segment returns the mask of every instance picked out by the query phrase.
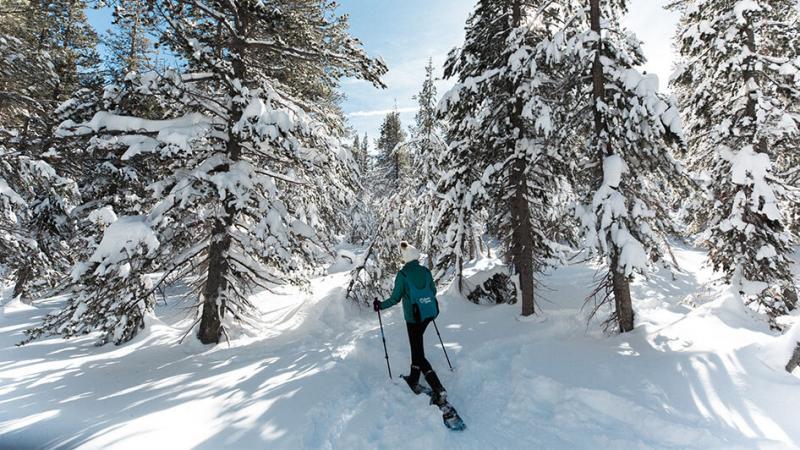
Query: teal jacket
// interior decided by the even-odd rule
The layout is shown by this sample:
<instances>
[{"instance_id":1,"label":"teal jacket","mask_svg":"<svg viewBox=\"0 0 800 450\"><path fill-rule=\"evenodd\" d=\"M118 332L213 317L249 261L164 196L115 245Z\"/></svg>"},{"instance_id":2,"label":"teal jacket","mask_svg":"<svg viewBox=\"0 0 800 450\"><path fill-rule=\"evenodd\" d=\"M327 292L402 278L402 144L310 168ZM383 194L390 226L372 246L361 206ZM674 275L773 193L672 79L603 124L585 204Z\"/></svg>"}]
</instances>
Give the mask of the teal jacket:
<instances>
[{"instance_id":1,"label":"teal jacket","mask_svg":"<svg viewBox=\"0 0 800 450\"><path fill-rule=\"evenodd\" d=\"M396 276L392 293L389 299L381 302L381 310L389 308L393 306L402 300L403 304L404 317L407 323L417 323L413 315L410 302L409 289L406 283L414 283L414 286L420 288L424 287L426 282L430 283L435 293L436 287L431 272L416 260L406 263Z\"/></svg>"}]
</instances>

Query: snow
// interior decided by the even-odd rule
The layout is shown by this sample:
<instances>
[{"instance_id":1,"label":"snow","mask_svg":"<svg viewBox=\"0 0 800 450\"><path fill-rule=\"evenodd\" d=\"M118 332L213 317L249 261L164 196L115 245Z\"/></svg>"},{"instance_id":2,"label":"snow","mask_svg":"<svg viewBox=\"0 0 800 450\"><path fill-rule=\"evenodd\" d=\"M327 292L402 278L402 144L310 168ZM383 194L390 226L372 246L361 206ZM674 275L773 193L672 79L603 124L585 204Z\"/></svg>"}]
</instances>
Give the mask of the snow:
<instances>
[{"instance_id":1,"label":"snow","mask_svg":"<svg viewBox=\"0 0 800 450\"><path fill-rule=\"evenodd\" d=\"M761 247L758 251L756 255L756 260L761 260L767 258L772 258L778 255L774 247L774 246L768 244Z\"/></svg>"},{"instance_id":2,"label":"snow","mask_svg":"<svg viewBox=\"0 0 800 450\"><path fill-rule=\"evenodd\" d=\"M631 276L635 270L642 270L648 266L648 259L647 254L642 244L636 239L623 227L613 231L613 239L617 247L621 249L619 259L619 265L623 269L626 276Z\"/></svg>"},{"instance_id":3,"label":"snow","mask_svg":"<svg viewBox=\"0 0 800 450\"><path fill-rule=\"evenodd\" d=\"M734 6L733 10L737 20L737 24L743 25L747 23L747 19L745 17L745 13L750 12L758 12L762 10L761 6L758 5L755 1L751 0L739 0Z\"/></svg>"},{"instance_id":4,"label":"snow","mask_svg":"<svg viewBox=\"0 0 800 450\"><path fill-rule=\"evenodd\" d=\"M92 262L99 263L95 273L103 276L113 269L117 269L119 276L125 278L129 274L130 266L125 261L135 254L152 254L159 248L159 242L155 234L148 224L144 216L122 216L108 226L103 235L102 240L89 259ZM73 279L77 274L73 273ZM108 219L109 215L104 216Z\"/></svg>"},{"instance_id":5,"label":"snow","mask_svg":"<svg viewBox=\"0 0 800 450\"><path fill-rule=\"evenodd\" d=\"M768 283L761 281L748 280L742 278L740 283L742 292L746 295L752 297L760 294L769 287Z\"/></svg>"},{"instance_id":6,"label":"snow","mask_svg":"<svg viewBox=\"0 0 800 450\"><path fill-rule=\"evenodd\" d=\"M0 448L134 449L154 446L177 449L271 448L276 449L422 448L548 448L607 449L658 448L704 449L797 448L800 444L800 423L795 414L800 378L783 370L792 342L800 339L798 326L783 336L774 334L743 305L736 292L710 285L717 275L704 266L705 253L680 246L675 253L683 270L675 276L655 270L632 286L638 326L632 333L604 337L596 320L587 325L583 300L593 285L597 266L586 264L563 267L543 276L539 300L540 315L529 321L519 321L519 305L476 306L442 285L439 295L442 312L437 322L455 371L449 372L434 331L426 332L426 352L469 428L459 434L444 429L439 412L397 380L389 381L377 321L373 312L343 301L347 271L316 278L307 290L284 287L252 296L262 315L258 335L234 337L230 345L203 346L189 336L181 345L177 342L194 319L186 315L185 287L170 288L154 314L146 318L147 328L127 345L95 347L93 336L45 339L17 348L23 330L64 300L46 299L33 308L4 311L0 324ZM382 313L389 356L394 376L408 370L407 338L400 307ZM503 267L499 262L485 258L464 270L475 280ZM686 298L698 299L698 307L687 306ZM111 226L133 220L123 216ZM357 256L345 249L340 255Z\"/></svg>"},{"instance_id":7,"label":"snow","mask_svg":"<svg viewBox=\"0 0 800 450\"><path fill-rule=\"evenodd\" d=\"M758 210L762 199L764 203L762 211L770 220L781 220L782 216L779 209L779 205L775 194L767 179L768 174L773 170L769 155L762 153L757 153L752 146L746 146L739 151L734 153L726 149L721 152L721 156L731 162L731 181L738 185L753 185L750 202L754 209Z\"/></svg>"},{"instance_id":8,"label":"snow","mask_svg":"<svg viewBox=\"0 0 800 450\"><path fill-rule=\"evenodd\" d=\"M331 274L344 272L348 272L353 269L356 263L362 263L357 255L353 252L347 249L339 249L334 262L327 268L327 273Z\"/></svg>"},{"instance_id":9,"label":"snow","mask_svg":"<svg viewBox=\"0 0 800 450\"><path fill-rule=\"evenodd\" d=\"M189 128L199 125L206 125L212 122L207 116L197 113L193 113L176 119L158 120L151 120L130 116L117 115L109 112L102 111L95 114L91 120L75 132L77 134L86 134L103 130L111 131L134 132L144 131L147 132L158 132L165 129L176 128ZM62 132L64 132L64 125L62 125Z\"/></svg>"},{"instance_id":10,"label":"snow","mask_svg":"<svg viewBox=\"0 0 800 450\"><path fill-rule=\"evenodd\" d=\"M244 110L241 119L233 129L237 131L248 127L251 121L258 123L261 122L262 129L258 131L262 134L267 135L272 139L277 139L279 133L287 133L294 129L296 125L289 111L279 109L277 110L269 108L260 97L253 97Z\"/></svg>"},{"instance_id":11,"label":"snow","mask_svg":"<svg viewBox=\"0 0 800 450\"><path fill-rule=\"evenodd\" d=\"M26 204L24 200L6 183L7 182L0 177L0 200L7 201L12 204L15 204L21 206L25 206Z\"/></svg>"},{"instance_id":12,"label":"snow","mask_svg":"<svg viewBox=\"0 0 800 450\"><path fill-rule=\"evenodd\" d=\"M775 339L767 345L757 345L759 358L769 367L780 367L785 366L793 354L795 349L800 341L800 316L796 314L792 317L794 323L792 327L783 335ZM796 368L793 373L800 375L800 371Z\"/></svg>"},{"instance_id":13,"label":"snow","mask_svg":"<svg viewBox=\"0 0 800 450\"><path fill-rule=\"evenodd\" d=\"M621 181L622 174L627 171L623 160L619 155L615 154L606 157L603 162L603 170L604 184L609 187L616 188L618 187Z\"/></svg>"},{"instance_id":14,"label":"snow","mask_svg":"<svg viewBox=\"0 0 800 450\"><path fill-rule=\"evenodd\" d=\"M129 116L118 115L103 111L96 113L89 122L80 125L68 120L61 124L55 134L61 137L69 136L95 134L100 131L113 132L140 133L153 133L154 137L146 136L142 134L132 134L120 136L105 136L101 138L104 145L112 146L120 144L128 148L120 158L125 161L130 159L141 153L154 152L162 145L172 146L185 151L191 151L191 141L199 138L211 128L212 118L199 113L192 113L178 118L159 120L152 120Z\"/></svg>"},{"instance_id":15,"label":"snow","mask_svg":"<svg viewBox=\"0 0 800 450\"><path fill-rule=\"evenodd\" d=\"M88 219L91 222L98 225L107 226L117 221L118 217L114 212L112 206L106 206L94 210L89 214Z\"/></svg>"},{"instance_id":16,"label":"snow","mask_svg":"<svg viewBox=\"0 0 800 450\"><path fill-rule=\"evenodd\" d=\"M12 298L7 301L0 303L0 311L4 314L10 314L19 312L24 311L28 311L35 310L35 307L22 302L20 297L15 297L17 298Z\"/></svg>"}]
</instances>

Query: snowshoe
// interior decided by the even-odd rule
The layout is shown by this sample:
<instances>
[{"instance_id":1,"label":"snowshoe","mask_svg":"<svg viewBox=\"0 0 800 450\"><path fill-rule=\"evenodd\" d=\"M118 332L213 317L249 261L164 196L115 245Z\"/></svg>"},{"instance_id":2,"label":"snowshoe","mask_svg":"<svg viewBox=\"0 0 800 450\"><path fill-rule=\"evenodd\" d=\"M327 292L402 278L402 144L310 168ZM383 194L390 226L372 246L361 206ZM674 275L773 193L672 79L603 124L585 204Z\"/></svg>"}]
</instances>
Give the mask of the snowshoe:
<instances>
[{"instance_id":1,"label":"snowshoe","mask_svg":"<svg viewBox=\"0 0 800 450\"><path fill-rule=\"evenodd\" d=\"M430 404L438 407L442 413L443 424L449 429L455 431L461 431L465 429L466 425L455 409L447 400L446 391L442 391L438 396L431 388L418 384L413 388L409 383L409 386L415 394L427 394L430 398ZM405 380L408 384L407 377L401 374L401 378ZM414 388L418 388L419 392Z\"/></svg>"}]
</instances>

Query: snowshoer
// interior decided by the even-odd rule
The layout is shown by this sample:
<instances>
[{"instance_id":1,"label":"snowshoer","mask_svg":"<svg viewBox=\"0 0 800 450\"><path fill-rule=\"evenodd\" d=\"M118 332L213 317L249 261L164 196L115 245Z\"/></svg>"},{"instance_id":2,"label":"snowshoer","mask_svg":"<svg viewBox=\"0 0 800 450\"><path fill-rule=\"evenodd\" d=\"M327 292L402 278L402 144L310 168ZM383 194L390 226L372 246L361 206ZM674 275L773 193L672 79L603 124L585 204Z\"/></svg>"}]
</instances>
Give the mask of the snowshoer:
<instances>
[{"instance_id":1,"label":"snowshoer","mask_svg":"<svg viewBox=\"0 0 800 450\"><path fill-rule=\"evenodd\" d=\"M420 252L407 242L403 240L399 246L402 259L405 264L396 276L392 293L389 299L382 302L376 299L372 304L375 311L383 310L393 306L402 300L402 304L408 333L411 355L411 366L409 375L404 377L409 386L415 393L420 394L425 390L419 383L420 374L424 375L425 379L433 392L432 403L441 406L447 404L446 392L432 366L425 357L424 348L424 333L430 322L438 316L439 310L436 298L436 286L430 271L419 263Z\"/></svg>"}]
</instances>

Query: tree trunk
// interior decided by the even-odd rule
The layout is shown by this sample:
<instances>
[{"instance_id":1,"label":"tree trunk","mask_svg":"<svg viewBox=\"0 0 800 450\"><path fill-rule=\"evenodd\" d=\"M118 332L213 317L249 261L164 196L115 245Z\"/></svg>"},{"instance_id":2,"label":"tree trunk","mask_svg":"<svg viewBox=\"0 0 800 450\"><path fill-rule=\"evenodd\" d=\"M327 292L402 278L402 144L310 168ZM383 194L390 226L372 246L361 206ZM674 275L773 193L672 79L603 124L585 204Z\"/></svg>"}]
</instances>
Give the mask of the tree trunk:
<instances>
[{"instance_id":1,"label":"tree trunk","mask_svg":"<svg viewBox=\"0 0 800 450\"><path fill-rule=\"evenodd\" d=\"M23 266L17 270L15 286L14 287L12 297L13 298L21 297L21 301L25 303L29 303L29 301L22 295L25 294L25 289L33 274L33 272L29 266Z\"/></svg>"},{"instance_id":2,"label":"tree trunk","mask_svg":"<svg viewBox=\"0 0 800 450\"><path fill-rule=\"evenodd\" d=\"M800 342L798 342L793 354L791 358L787 364L786 367L787 372L792 373L794 369L800 366Z\"/></svg>"},{"instance_id":3,"label":"tree trunk","mask_svg":"<svg viewBox=\"0 0 800 450\"><path fill-rule=\"evenodd\" d=\"M238 210L230 194L224 200L223 208L225 213L222 217L215 220L212 230L208 254L207 280L203 290L203 303L202 314L198 337L203 344L218 343L224 330L221 321L225 314L227 293L231 269L228 259L233 241L229 231L236 221ZM237 35L233 36L230 49L231 63L235 78L243 83L246 79L246 69L244 61L245 43L239 36L247 36L248 17L244 14L239 16ZM234 127L240 120L243 113L242 106L238 103L234 103L228 119L227 128L228 132L227 153L230 163L241 160L242 149L239 137L233 131ZM229 95L233 98L240 94L235 87L231 85ZM221 165L220 172L229 171L230 165Z\"/></svg>"},{"instance_id":4,"label":"tree trunk","mask_svg":"<svg viewBox=\"0 0 800 450\"><path fill-rule=\"evenodd\" d=\"M591 28L597 35L597 41L595 44L595 57L592 68L592 76L594 104L595 128L598 135L605 131L605 124L601 112L596 106L598 100L604 100L605 96L604 81L601 59L602 50L601 33L602 31L600 23L601 14L600 7L600 0L590 0L590 18ZM601 162L605 155L602 148L600 152Z\"/></svg>"},{"instance_id":5,"label":"tree trunk","mask_svg":"<svg viewBox=\"0 0 800 450\"><path fill-rule=\"evenodd\" d=\"M743 80L745 84L745 89L747 96L746 113L752 122L751 126L754 133L754 140L753 144L756 144L755 139L755 133L757 130L757 98L754 97L753 92L750 87L749 80L753 80L758 86L757 74L755 68L755 56L749 56L744 60ZM748 21L745 27L744 32L746 36L746 44L751 55L755 55L756 50L755 35L751 25ZM756 147L756 151L763 150Z\"/></svg>"},{"instance_id":6,"label":"tree trunk","mask_svg":"<svg viewBox=\"0 0 800 450\"><path fill-rule=\"evenodd\" d=\"M456 263L457 268L457 272L456 276L459 293L463 294L464 283L463 282L463 258L458 255Z\"/></svg>"},{"instance_id":7,"label":"tree trunk","mask_svg":"<svg viewBox=\"0 0 800 450\"><path fill-rule=\"evenodd\" d=\"M618 255L615 253L612 257L612 281L616 312L620 331L621 333L632 331L634 327L634 315L630 290L630 285L628 277L622 272L618 265L619 261Z\"/></svg>"},{"instance_id":8,"label":"tree trunk","mask_svg":"<svg viewBox=\"0 0 800 450\"><path fill-rule=\"evenodd\" d=\"M138 1L134 3L135 13L135 17L134 22L131 28L130 35L129 58L127 66L127 72L133 72L138 70L138 58L139 56L137 52L138 48L138 35L140 23L140 15L144 13L139 2Z\"/></svg>"},{"instance_id":9,"label":"tree trunk","mask_svg":"<svg viewBox=\"0 0 800 450\"><path fill-rule=\"evenodd\" d=\"M517 159L513 164L509 178L510 185L514 192L511 205L512 227L512 243L510 250L514 269L519 277L520 296L522 305L522 316L529 316L535 313L534 276L534 262L533 255L534 247L530 205L527 198L528 190L526 175L526 162L523 155L516 155ZM512 154L517 153L516 144L523 126L522 116L523 106L522 100L516 95L516 86L511 82L509 93L513 102L513 107L510 119L514 134L508 142L508 151ZM512 5L512 26L516 28L521 25L522 17L521 2L517 0Z\"/></svg>"},{"instance_id":10,"label":"tree trunk","mask_svg":"<svg viewBox=\"0 0 800 450\"><path fill-rule=\"evenodd\" d=\"M475 250L473 231L474 230L470 229L470 235L469 239L467 239L466 243L468 255L469 257L469 261L472 261L476 259Z\"/></svg>"},{"instance_id":11,"label":"tree trunk","mask_svg":"<svg viewBox=\"0 0 800 450\"><path fill-rule=\"evenodd\" d=\"M209 257L206 283L203 290L203 297L202 314L198 337L203 344L217 344L222 334L222 325L221 320L224 316L225 306L225 293L227 289L228 280L225 276L229 269L226 255L231 243L231 239L227 231L226 223L221 220L216 220L212 232L212 242L209 247Z\"/></svg>"},{"instance_id":12,"label":"tree trunk","mask_svg":"<svg viewBox=\"0 0 800 450\"><path fill-rule=\"evenodd\" d=\"M522 316L529 316L535 313L534 278L533 244L532 239L533 234L530 219L530 206L527 199L527 184L525 178L525 159L519 158L514 164L510 179L512 186L516 191L512 200L511 210L513 231L512 232L512 243L510 250L514 269L519 276L520 297L522 304Z\"/></svg>"},{"instance_id":13,"label":"tree trunk","mask_svg":"<svg viewBox=\"0 0 800 450\"><path fill-rule=\"evenodd\" d=\"M433 246L431 242L431 234L429 231L427 234L425 246L428 258L427 259L427 266L430 271L432 271L434 266L434 261Z\"/></svg>"},{"instance_id":14,"label":"tree trunk","mask_svg":"<svg viewBox=\"0 0 800 450\"><path fill-rule=\"evenodd\" d=\"M627 332L633 330L634 318L629 279L620 271L618 251L614 246L611 250L611 272L615 309L620 332ZM595 57L592 68L592 77L594 105L599 101L605 101L605 92L603 68L601 58L603 48L601 36L602 31L601 24L601 17L600 0L590 0L590 22L591 28L597 35L597 41L595 45ZM594 110L595 120L595 129L598 138L597 147L598 167L602 168L605 157L612 155L613 151L610 142L606 142L605 146L602 145L601 136L605 133L607 125L601 111L595 105ZM601 173L599 179L603 178Z\"/></svg>"},{"instance_id":15,"label":"tree trunk","mask_svg":"<svg viewBox=\"0 0 800 450\"><path fill-rule=\"evenodd\" d=\"M786 305L788 311L792 311L796 309L798 305L797 306L798 300L798 296L797 292L794 288L790 287L786 287L783 292L784 302Z\"/></svg>"}]
</instances>

